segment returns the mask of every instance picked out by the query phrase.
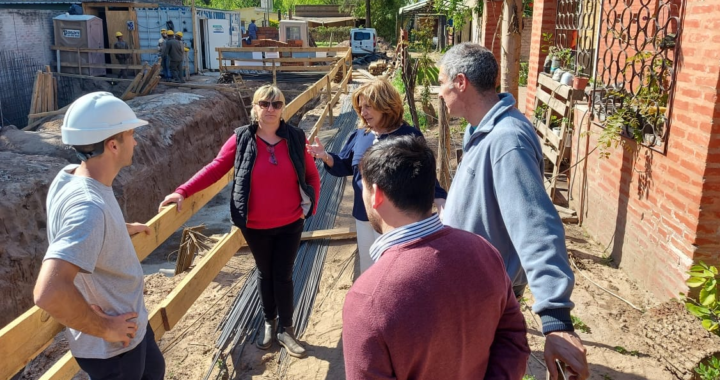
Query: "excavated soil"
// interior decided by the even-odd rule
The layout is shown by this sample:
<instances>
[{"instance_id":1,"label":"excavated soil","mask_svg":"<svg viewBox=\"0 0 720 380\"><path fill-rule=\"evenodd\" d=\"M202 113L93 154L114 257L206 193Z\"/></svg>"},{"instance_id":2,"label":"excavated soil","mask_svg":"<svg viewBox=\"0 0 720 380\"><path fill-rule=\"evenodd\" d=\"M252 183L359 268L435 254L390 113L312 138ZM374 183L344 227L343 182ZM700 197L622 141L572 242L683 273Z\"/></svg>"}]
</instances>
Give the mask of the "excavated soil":
<instances>
[{"instance_id":1,"label":"excavated soil","mask_svg":"<svg viewBox=\"0 0 720 380\"><path fill-rule=\"evenodd\" d=\"M146 221L156 214L160 200L213 158L234 129L246 122L235 96L208 90L195 90L188 92L172 90L164 94L141 97L128 102L139 118L149 120L149 126L138 128L135 135L138 143L135 152L133 165L122 170L116 179L113 187L126 219L130 221ZM0 293L8 295L0 299L0 326L4 326L32 305L32 290L47 243L45 224L46 219L45 202L48 186L59 170L67 164L78 162L72 151L64 147L60 139L59 128L62 120L55 120L45 124L38 132L20 131L14 128L5 128L0 135L0 148L4 167L0 171L0 242Z\"/></svg>"}]
</instances>

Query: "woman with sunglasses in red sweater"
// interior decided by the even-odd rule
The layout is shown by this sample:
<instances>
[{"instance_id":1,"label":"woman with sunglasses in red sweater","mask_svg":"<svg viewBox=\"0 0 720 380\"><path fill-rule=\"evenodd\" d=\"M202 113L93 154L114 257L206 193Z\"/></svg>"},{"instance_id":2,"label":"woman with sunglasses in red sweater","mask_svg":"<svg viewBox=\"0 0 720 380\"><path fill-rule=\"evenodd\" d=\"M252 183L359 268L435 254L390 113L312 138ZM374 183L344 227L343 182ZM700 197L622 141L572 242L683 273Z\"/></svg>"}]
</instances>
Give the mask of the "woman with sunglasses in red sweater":
<instances>
[{"instance_id":1,"label":"woman with sunglasses in red sweater","mask_svg":"<svg viewBox=\"0 0 720 380\"><path fill-rule=\"evenodd\" d=\"M305 148L307 141L302 130L285 122L281 117L286 98L278 87L267 85L258 89L254 94L251 115L251 124L238 128L222 148L218 156L173 193L167 196L160 206L175 203L180 211L184 199L210 186L234 167L234 176L231 206L232 221L242 232L254 257L258 270L257 278L265 321L256 342L257 348L268 349L272 344L275 332L279 344L285 347L289 354L296 357L305 357L305 350L295 337L293 325L293 290L292 273L305 219L315 213L320 187L319 175L313 159Z\"/></svg>"}]
</instances>

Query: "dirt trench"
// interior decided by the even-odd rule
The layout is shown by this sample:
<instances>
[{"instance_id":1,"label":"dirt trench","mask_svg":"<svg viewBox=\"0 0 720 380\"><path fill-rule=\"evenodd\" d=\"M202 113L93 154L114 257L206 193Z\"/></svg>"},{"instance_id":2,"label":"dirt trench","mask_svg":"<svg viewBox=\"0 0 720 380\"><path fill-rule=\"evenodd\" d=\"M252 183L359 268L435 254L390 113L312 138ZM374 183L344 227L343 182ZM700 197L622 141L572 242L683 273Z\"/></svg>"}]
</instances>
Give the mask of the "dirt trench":
<instances>
[{"instance_id":1,"label":"dirt trench","mask_svg":"<svg viewBox=\"0 0 720 380\"><path fill-rule=\"evenodd\" d=\"M147 221L157 213L157 206L163 197L189 178L204 165L212 160L234 129L247 122L236 95L209 90L197 90L186 92L171 90L163 94L141 97L128 102L139 118L149 120L149 126L138 128L135 135L137 142L132 166L123 169L115 180L113 188L127 221ZM32 306L32 291L47 245L45 202L49 185L59 170L70 163L79 163L74 153L63 145L60 138L61 117L44 124L38 132L25 132L9 126L0 131L0 237L0 294L7 295L0 298L0 326L4 326Z\"/></svg>"}]
</instances>

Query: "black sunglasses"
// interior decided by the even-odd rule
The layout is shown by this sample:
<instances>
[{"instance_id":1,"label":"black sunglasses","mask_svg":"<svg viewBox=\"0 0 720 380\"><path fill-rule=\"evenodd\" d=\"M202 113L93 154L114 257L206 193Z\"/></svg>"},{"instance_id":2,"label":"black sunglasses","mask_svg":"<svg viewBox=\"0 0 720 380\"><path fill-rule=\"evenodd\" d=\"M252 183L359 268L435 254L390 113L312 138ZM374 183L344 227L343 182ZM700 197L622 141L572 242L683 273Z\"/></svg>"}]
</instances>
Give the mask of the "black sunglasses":
<instances>
[{"instance_id":1,"label":"black sunglasses","mask_svg":"<svg viewBox=\"0 0 720 380\"><path fill-rule=\"evenodd\" d=\"M273 109L280 109L284 106L284 102L282 101L275 101L271 102L267 101L260 101L257 103L262 109L266 109L268 108L272 105Z\"/></svg>"}]
</instances>

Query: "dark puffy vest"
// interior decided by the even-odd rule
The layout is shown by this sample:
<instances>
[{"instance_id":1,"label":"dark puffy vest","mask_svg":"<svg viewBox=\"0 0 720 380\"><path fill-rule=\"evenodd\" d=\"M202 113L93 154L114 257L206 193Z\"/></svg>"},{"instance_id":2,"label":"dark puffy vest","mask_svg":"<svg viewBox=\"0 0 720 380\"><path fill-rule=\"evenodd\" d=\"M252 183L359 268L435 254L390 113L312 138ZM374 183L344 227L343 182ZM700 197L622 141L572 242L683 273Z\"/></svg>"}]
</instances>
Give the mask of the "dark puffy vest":
<instances>
[{"instance_id":1,"label":"dark puffy vest","mask_svg":"<svg viewBox=\"0 0 720 380\"><path fill-rule=\"evenodd\" d=\"M252 124L235 129L237 148L235 158L233 187L231 201L231 217L234 225L242 228L246 226L248 214L248 204L252 171L257 155L257 145L255 137L258 125ZM304 132L300 129L281 121L280 126L275 134L287 141L290 157L297 175L303 210L306 218L311 216L316 201L314 188L307 184L305 178L305 152L306 138Z\"/></svg>"}]
</instances>

